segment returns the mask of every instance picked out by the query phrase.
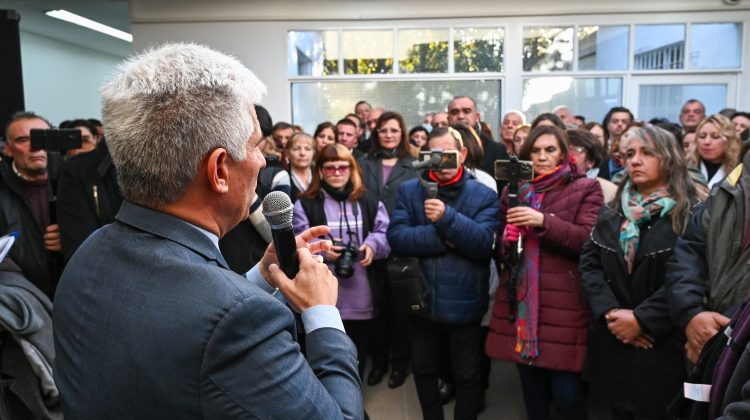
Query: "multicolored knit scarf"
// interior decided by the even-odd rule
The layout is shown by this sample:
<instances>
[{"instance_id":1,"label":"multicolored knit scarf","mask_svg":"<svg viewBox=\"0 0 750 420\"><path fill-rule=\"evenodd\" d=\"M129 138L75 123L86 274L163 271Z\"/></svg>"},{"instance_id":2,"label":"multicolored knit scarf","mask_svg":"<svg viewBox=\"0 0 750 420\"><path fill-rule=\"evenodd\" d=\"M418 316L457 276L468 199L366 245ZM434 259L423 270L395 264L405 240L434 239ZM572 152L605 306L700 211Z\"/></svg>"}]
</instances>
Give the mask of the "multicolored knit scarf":
<instances>
[{"instance_id":1,"label":"multicolored knit scarf","mask_svg":"<svg viewBox=\"0 0 750 420\"><path fill-rule=\"evenodd\" d=\"M539 302L539 272L540 242L533 228L526 228L523 234L525 239L523 264L517 289L517 309L516 322L517 340L515 351L525 359L533 359L539 356L538 340ZM519 187L519 196L522 202L536 210L541 211L545 192L569 181L572 169L566 158L566 161L551 172L537 177L530 183L525 183Z\"/></svg>"},{"instance_id":2,"label":"multicolored knit scarf","mask_svg":"<svg viewBox=\"0 0 750 420\"><path fill-rule=\"evenodd\" d=\"M639 225L649 222L654 214L658 213L662 217L670 213L676 203L667 189L663 188L658 189L644 198L635 188L628 178L623 189L621 200L621 206L625 219L620 228L619 242L624 254L627 265L628 273L632 273L634 261L639 247L640 230Z\"/></svg>"}]
</instances>

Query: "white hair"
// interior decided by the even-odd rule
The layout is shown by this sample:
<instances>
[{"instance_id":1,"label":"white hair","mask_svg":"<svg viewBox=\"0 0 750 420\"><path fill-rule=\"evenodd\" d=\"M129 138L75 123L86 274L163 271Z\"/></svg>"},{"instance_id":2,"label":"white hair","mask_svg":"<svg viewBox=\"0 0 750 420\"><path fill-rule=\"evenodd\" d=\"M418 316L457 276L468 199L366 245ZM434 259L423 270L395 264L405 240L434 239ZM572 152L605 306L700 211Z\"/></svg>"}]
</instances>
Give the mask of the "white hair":
<instances>
[{"instance_id":1,"label":"white hair","mask_svg":"<svg viewBox=\"0 0 750 420\"><path fill-rule=\"evenodd\" d=\"M265 93L265 87L257 77L235 58L200 45L181 43L172 43L153 48L129 58L118 66L118 73L102 87L102 111L107 143L117 170L118 183L125 198L136 203L157 208L172 202L182 196L193 181L204 157L217 147L225 148L232 159L239 161L246 160L247 142L255 129L251 113L253 107Z\"/></svg>"},{"instance_id":2,"label":"white hair","mask_svg":"<svg viewBox=\"0 0 750 420\"><path fill-rule=\"evenodd\" d=\"M514 114L519 115L522 121L522 124L526 124L526 118L525 114L521 111L513 109L509 109L505 114L503 118L504 120L505 116L506 116L510 114Z\"/></svg>"}]
</instances>

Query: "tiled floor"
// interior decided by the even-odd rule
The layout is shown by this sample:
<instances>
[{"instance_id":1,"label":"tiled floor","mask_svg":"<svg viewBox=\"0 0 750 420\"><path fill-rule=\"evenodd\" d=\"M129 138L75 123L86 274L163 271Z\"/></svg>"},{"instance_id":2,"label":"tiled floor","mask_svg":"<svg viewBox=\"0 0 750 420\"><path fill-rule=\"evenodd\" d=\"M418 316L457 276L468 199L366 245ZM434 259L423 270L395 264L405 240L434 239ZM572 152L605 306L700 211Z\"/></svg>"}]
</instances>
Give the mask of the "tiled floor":
<instances>
[{"instance_id":1,"label":"tiled floor","mask_svg":"<svg viewBox=\"0 0 750 420\"><path fill-rule=\"evenodd\" d=\"M522 399L519 379L515 366L507 362L493 361L490 379L490 386L486 394L486 409L480 414L479 419L508 420L522 420L527 417ZM387 377L379 384L375 386L365 386L365 406L370 418L374 420L417 420L422 418L413 377L410 375L405 384L398 389L389 389L386 385ZM609 419L606 408L591 395L589 401L589 414L591 420L605 420ZM453 419L453 410L454 402L444 406L445 418L449 420Z\"/></svg>"}]
</instances>

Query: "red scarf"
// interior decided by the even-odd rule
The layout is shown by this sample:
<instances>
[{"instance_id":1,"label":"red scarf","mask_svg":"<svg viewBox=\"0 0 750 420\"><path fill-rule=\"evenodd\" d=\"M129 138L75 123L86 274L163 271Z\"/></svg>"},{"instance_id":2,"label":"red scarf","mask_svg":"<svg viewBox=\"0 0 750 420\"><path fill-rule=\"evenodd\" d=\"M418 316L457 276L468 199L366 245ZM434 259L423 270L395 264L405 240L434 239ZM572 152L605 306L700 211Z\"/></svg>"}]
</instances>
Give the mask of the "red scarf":
<instances>
[{"instance_id":1,"label":"red scarf","mask_svg":"<svg viewBox=\"0 0 750 420\"><path fill-rule=\"evenodd\" d=\"M447 181L443 183L438 179L436 174L430 168L428 175L431 181L438 183L439 187L444 187L453 184L457 183L461 178L463 174L464 170L463 165L461 165L457 173L454 177Z\"/></svg>"}]
</instances>

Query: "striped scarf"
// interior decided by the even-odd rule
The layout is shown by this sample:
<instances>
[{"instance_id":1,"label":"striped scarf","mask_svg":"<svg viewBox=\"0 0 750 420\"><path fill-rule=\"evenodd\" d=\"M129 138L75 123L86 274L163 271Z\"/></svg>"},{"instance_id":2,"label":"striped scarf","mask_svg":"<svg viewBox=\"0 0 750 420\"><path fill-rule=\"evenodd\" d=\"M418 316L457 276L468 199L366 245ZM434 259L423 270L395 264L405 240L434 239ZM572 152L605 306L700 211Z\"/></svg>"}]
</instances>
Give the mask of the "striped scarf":
<instances>
[{"instance_id":1,"label":"striped scarf","mask_svg":"<svg viewBox=\"0 0 750 420\"><path fill-rule=\"evenodd\" d=\"M520 275L520 280L517 290L517 311L516 322L517 340L515 350L523 359L533 359L539 356L538 342L539 298L539 272L540 242L533 228L526 228L523 234L525 239L523 264ZM525 183L519 187L519 196L522 202L536 210L541 211L545 192L555 188L569 180L571 173L571 167L567 160L548 174L538 176L530 183Z\"/></svg>"},{"instance_id":2,"label":"striped scarf","mask_svg":"<svg viewBox=\"0 0 750 420\"><path fill-rule=\"evenodd\" d=\"M625 219L620 227L619 242L624 254L627 265L628 273L632 273L634 261L639 247L639 242L640 232L639 225L649 222L654 214L658 214L663 217L668 214L676 204L669 191L665 188L659 188L645 198L637 191L628 178L623 189L621 200L621 206Z\"/></svg>"}]
</instances>

